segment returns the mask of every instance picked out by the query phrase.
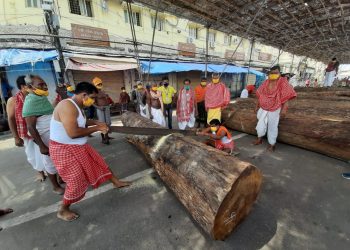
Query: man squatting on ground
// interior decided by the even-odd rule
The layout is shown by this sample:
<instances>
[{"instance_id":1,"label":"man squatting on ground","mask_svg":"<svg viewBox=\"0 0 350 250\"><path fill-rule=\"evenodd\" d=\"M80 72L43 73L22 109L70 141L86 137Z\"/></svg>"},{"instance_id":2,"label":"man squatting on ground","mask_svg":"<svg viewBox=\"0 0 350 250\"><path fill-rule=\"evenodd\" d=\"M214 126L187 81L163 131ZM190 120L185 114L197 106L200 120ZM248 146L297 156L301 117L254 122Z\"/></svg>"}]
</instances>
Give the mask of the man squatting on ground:
<instances>
[{"instance_id":1,"label":"man squatting on ground","mask_svg":"<svg viewBox=\"0 0 350 250\"><path fill-rule=\"evenodd\" d=\"M57 171L49 155L49 150L50 126L50 122L52 115L53 111L53 107L49 101L47 97L49 94L47 85L44 80L38 76L28 75L25 77L25 81L28 87L29 94L25 98L23 108L22 115L25 120L29 133L39 147L41 155L41 160L44 166L44 169L48 176L53 186L54 192L60 194L64 194L64 189L58 184L57 177Z\"/></svg>"},{"instance_id":2,"label":"man squatting on ground","mask_svg":"<svg viewBox=\"0 0 350 250\"><path fill-rule=\"evenodd\" d=\"M108 94L103 91L103 83L101 79L97 77L93 78L93 83L98 90L98 92L96 98L96 102L94 105L97 111L97 117L99 121L105 123L109 126L111 125L111 121L110 106L113 103L108 95ZM114 138L109 137L108 133L106 134L101 133L102 141L103 144L109 144L109 139L113 139Z\"/></svg>"},{"instance_id":3,"label":"man squatting on ground","mask_svg":"<svg viewBox=\"0 0 350 250\"><path fill-rule=\"evenodd\" d=\"M10 129L15 140L15 145L19 147L24 147L25 152L27 157L27 160L33 168L35 170L38 172L38 180L44 181L46 177L44 173L44 165L42 161L40 150L38 146L34 141L28 134L27 126L25 120L22 115L22 112L25 98L28 93L28 88L24 80L25 76L19 76L16 81L18 90L19 90L17 94L9 99L6 106L8 115L8 120Z\"/></svg>"},{"instance_id":4,"label":"man squatting on ground","mask_svg":"<svg viewBox=\"0 0 350 250\"><path fill-rule=\"evenodd\" d=\"M296 97L296 93L293 88L288 82L287 78L281 77L280 72L280 67L277 65L270 69L268 77L258 89L256 93L258 99L257 104L255 110L257 113L258 122L256 127L258 139L253 143L256 145L262 144L262 137L267 133L268 140L269 144L268 151L274 151L277 138L278 134L278 126L280 118L282 118L286 115L288 107L288 101Z\"/></svg>"},{"instance_id":5,"label":"man squatting on ground","mask_svg":"<svg viewBox=\"0 0 350 250\"><path fill-rule=\"evenodd\" d=\"M67 99L60 102L55 109L51 120L50 149L50 154L62 179L66 184L62 204L58 212L57 217L66 221L71 221L77 219L80 215L70 210L70 205L82 199L90 185L95 189L104 182L108 180L117 188L128 186L131 183L120 181L111 171L104 160L87 142L87 136L95 132L99 131L105 135L108 131L108 126L104 123L92 120L87 121L82 110L83 108L93 105L98 94L97 88L92 84L85 82L81 82L76 87L75 94L71 99Z\"/></svg>"}]
</instances>

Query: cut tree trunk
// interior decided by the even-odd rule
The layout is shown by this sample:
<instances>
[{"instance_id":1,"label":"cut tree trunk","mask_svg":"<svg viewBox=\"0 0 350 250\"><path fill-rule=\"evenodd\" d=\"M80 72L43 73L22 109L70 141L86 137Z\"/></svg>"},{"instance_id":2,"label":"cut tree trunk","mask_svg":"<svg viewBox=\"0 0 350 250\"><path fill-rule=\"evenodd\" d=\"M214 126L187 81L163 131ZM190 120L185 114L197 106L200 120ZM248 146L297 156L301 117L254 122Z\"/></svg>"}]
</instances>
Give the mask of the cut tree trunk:
<instances>
[{"instance_id":1,"label":"cut tree trunk","mask_svg":"<svg viewBox=\"0 0 350 250\"><path fill-rule=\"evenodd\" d=\"M228 154L210 147L191 138L183 136L179 134L173 134L161 137L153 136L128 136L128 140L141 150L153 166L162 179L201 227L215 239L222 240L227 237L248 214L252 206L256 199L260 189L262 180L262 174L257 168L249 163L241 161L237 158L233 157ZM135 113L128 112L122 115L122 121L125 126L160 128L160 126L145 118Z\"/></svg>"},{"instance_id":2,"label":"cut tree trunk","mask_svg":"<svg viewBox=\"0 0 350 250\"><path fill-rule=\"evenodd\" d=\"M340 110L331 106L319 108L316 102L311 105L300 108L292 101L286 117L280 120L279 129L278 141L293 145L324 154L333 157L349 161L350 159L350 126L349 109ZM255 129L257 122L256 114L254 111L254 100L246 99L240 99L235 103L228 106L223 112L222 117L226 126L232 129L255 135L257 134Z\"/></svg>"}]
</instances>

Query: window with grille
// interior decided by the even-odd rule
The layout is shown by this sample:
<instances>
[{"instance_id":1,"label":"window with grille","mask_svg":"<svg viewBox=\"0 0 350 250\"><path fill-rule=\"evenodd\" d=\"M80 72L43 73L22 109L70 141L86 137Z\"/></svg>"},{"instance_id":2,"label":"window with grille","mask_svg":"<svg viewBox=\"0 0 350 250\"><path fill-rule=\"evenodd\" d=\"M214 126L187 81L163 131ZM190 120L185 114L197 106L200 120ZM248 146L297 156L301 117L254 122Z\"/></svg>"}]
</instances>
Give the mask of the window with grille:
<instances>
[{"instance_id":1,"label":"window with grille","mask_svg":"<svg viewBox=\"0 0 350 250\"><path fill-rule=\"evenodd\" d=\"M156 29L159 31L163 31L165 26L165 19L163 18L159 18L158 16L156 24ZM152 16L151 18L151 22L152 28L154 28L155 18L155 16Z\"/></svg>"},{"instance_id":2,"label":"window with grille","mask_svg":"<svg viewBox=\"0 0 350 250\"><path fill-rule=\"evenodd\" d=\"M134 24L134 25L142 27L141 22L141 13L136 11L132 11L132 16ZM129 23L129 14L127 10L124 10L124 17L125 23Z\"/></svg>"},{"instance_id":3,"label":"window with grille","mask_svg":"<svg viewBox=\"0 0 350 250\"><path fill-rule=\"evenodd\" d=\"M198 28L194 27L191 27L190 25L189 30L189 37L196 39L198 38Z\"/></svg>"},{"instance_id":4,"label":"window with grille","mask_svg":"<svg viewBox=\"0 0 350 250\"><path fill-rule=\"evenodd\" d=\"M70 12L73 14L82 15L86 16L91 17L93 16L92 9L92 4L91 0L69 0Z\"/></svg>"},{"instance_id":5,"label":"window with grille","mask_svg":"<svg viewBox=\"0 0 350 250\"><path fill-rule=\"evenodd\" d=\"M41 6L41 0L26 0L26 7L31 7L40 8Z\"/></svg>"},{"instance_id":6,"label":"window with grille","mask_svg":"<svg viewBox=\"0 0 350 250\"><path fill-rule=\"evenodd\" d=\"M231 46L232 40L232 36L228 35L225 35L224 38L224 44L228 46Z\"/></svg>"}]
</instances>

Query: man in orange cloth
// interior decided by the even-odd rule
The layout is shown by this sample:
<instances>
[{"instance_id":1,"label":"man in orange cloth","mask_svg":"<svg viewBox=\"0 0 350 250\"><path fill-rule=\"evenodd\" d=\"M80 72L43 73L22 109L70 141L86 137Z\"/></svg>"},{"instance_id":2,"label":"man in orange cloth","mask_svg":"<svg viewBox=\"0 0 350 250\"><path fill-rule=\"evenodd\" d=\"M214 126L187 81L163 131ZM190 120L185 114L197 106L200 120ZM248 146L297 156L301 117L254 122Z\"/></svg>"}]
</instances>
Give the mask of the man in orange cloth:
<instances>
[{"instance_id":1,"label":"man in orange cloth","mask_svg":"<svg viewBox=\"0 0 350 250\"><path fill-rule=\"evenodd\" d=\"M220 77L218 73L213 73L212 76L212 81L207 87L205 97L205 105L207 112L208 110L207 121L208 125L210 121L214 119L219 119L217 120L221 121L221 113L222 109L226 107L229 104L230 100L230 92L228 88L226 87L224 83L220 82Z\"/></svg>"},{"instance_id":2,"label":"man in orange cloth","mask_svg":"<svg viewBox=\"0 0 350 250\"><path fill-rule=\"evenodd\" d=\"M270 69L269 75L267 80L259 87L256 93L258 100L256 108L257 115L258 121L256 128L258 137L254 144L255 145L262 144L262 137L267 133L268 140L269 144L268 151L274 151L277 138L278 134L278 126L280 117L283 118L286 114L288 107L288 101L296 97L296 93L293 88L288 82L287 78L281 76L280 71L280 67L277 65Z\"/></svg>"},{"instance_id":3,"label":"man in orange cloth","mask_svg":"<svg viewBox=\"0 0 350 250\"><path fill-rule=\"evenodd\" d=\"M57 217L66 221L71 221L76 219L80 216L70 209L70 205L82 199L90 185L96 188L104 182L108 180L117 188L128 186L130 183L120 181L110 170L104 160L87 142L87 136L95 132L99 131L105 134L109 131L106 123L90 120L87 121L83 113L82 108L93 105L98 94L97 88L93 85L83 81L76 86L75 94L72 98L61 101L57 106L54 111L50 126L50 156L66 186L62 204L58 212Z\"/></svg>"},{"instance_id":4,"label":"man in orange cloth","mask_svg":"<svg viewBox=\"0 0 350 250\"><path fill-rule=\"evenodd\" d=\"M202 122L204 126L208 123L206 121L207 119L207 113L205 107L205 96L207 85L207 79L202 77L201 82L198 86L195 87L195 93L198 115L197 121L198 125L198 127L199 129Z\"/></svg>"}]
</instances>

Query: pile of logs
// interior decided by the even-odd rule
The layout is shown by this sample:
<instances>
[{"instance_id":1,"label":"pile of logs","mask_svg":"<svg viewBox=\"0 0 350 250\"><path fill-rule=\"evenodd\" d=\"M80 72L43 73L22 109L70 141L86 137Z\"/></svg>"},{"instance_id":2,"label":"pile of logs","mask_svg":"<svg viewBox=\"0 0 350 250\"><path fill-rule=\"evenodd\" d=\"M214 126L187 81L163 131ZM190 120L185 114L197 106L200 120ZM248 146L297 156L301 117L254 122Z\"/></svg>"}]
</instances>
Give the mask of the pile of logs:
<instances>
[{"instance_id":1,"label":"pile of logs","mask_svg":"<svg viewBox=\"0 0 350 250\"><path fill-rule=\"evenodd\" d=\"M222 240L227 237L248 214L252 206L256 199L260 189L262 180L262 174L255 166L210 147L191 138L178 134L173 134L166 136L128 136L128 140L141 150L165 183L174 193L179 200L186 208L197 223L214 239ZM133 112L127 112L122 115L122 121L125 126L156 128L160 128L160 126L145 118Z\"/></svg>"},{"instance_id":2,"label":"pile of logs","mask_svg":"<svg viewBox=\"0 0 350 250\"><path fill-rule=\"evenodd\" d=\"M324 89L317 91L317 89L307 89L305 88L297 91L298 97L289 102L289 109L286 117L280 120L278 141L293 145L324 154L333 157L349 161L350 159L350 91L342 89L328 90ZM234 103L229 105L223 112L223 119L227 127L236 130L256 135L255 127L257 123L256 114L254 110L256 99L249 98L247 99L239 99Z\"/></svg>"}]
</instances>

